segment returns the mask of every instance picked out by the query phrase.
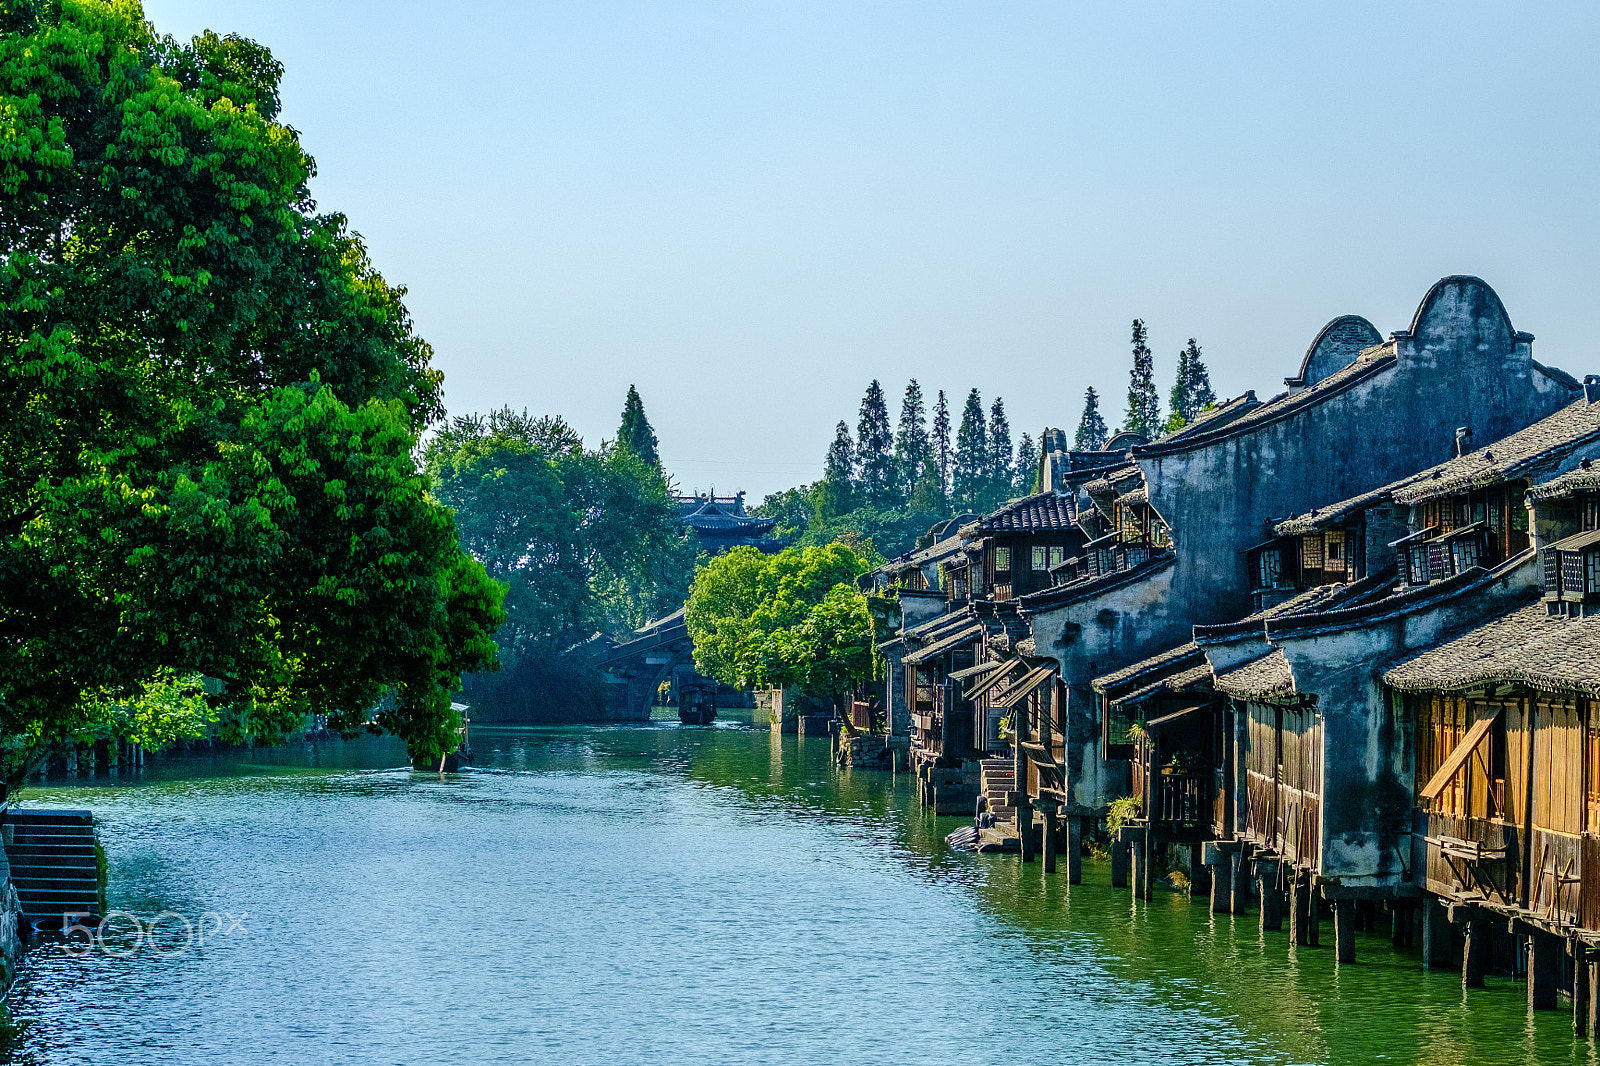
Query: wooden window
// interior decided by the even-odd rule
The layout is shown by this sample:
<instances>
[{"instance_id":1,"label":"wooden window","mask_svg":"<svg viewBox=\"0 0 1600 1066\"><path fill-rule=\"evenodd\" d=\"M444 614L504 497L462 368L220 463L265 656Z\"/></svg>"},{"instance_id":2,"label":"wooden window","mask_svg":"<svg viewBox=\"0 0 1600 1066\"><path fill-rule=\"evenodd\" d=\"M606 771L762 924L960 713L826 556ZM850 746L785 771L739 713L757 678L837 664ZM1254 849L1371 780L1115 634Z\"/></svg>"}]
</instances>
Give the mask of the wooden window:
<instances>
[{"instance_id":1,"label":"wooden window","mask_svg":"<svg viewBox=\"0 0 1600 1066\"><path fill-rule=\"evenodd\" d=\"M1575 836L1581 832L1582 818L1581 799L1584 737L1576 700L1539 700L1536 705L1534 742L1533 823L1538 827Z\"/></svg>"},{"instance_id":2,"label":"wooden window","mask_svg":"<svg viewBox=\"0 0 1600 1066\"><path fill-rule=\"evenodd\" d=\"M1301 537L1301 565L1303 569L1314 569L1319 570L1323 568L1323 545L1321 535L1315 534Z\"/></svg>"},{"instance_id":3,"label":"wooden window","mask_svg":"<svg viewBox=\"0 0 1600 1066\"><path fill-rule=\"evenodd\" d=\"M1052 546L1048 548L1048 566L1053 567L1058 565L1064 561L1064 547L1060 546Z\"/></svg>"},{"instance_id":4,"label":"wooden window","mask_svg":"<svg viewBox=\"0 0 1600 1066\"><path fill-rule=\"evenodd\" d=\"M1326 549L1326 556L1325 569L1336 572L1345 570L1345 533L1341 530L1332 530L1325 535Z\"/></svg>"},{"instance_id":5,"label":"wooden window","mask_svg":"<svg viewBox=\"0 0 1600 1066\"><path fill-rule=\"evenodd\" d=\"M1547 548L1540 552L1541 556L1544 593L1549 597L1558 598L1560 594L1560 551Z\"/></svg>"},{"instance_id":6,"label":"wooden window","mask_svg":"<svg viewBox=\"0 0 1600 1066\"><path fill-rule=\"evenodd\" d=\"M1276 588L1280 582L1282 576L1281 553L1278 547L1269 547L1259 550L1257 564L1257 587L1265 589Z\"/></svg>"},{"instance_id":7,"label":"wooden window","mask_svg":"<svg viewBox=\"0 0 1600 1066\"><path fill-rule=\"evenodd\" d=\"M1428 552L1426 544L1415 544L1407 547L1407 571L1410 585L1423 585L1429 583Z\"/></svg>"},{"instance_id":8,"label":"wooden window","mask_svg":"<svg viewBox=\"0 0 1600 1066\"><path fill-rule=\"evenodd\" d=\"M1584 558L1585 562L1586 582L1585 592L1592 594L1600 591L1600 550L1592 549L1585 553Z\"/></svg>"},{"instance_id":9,"label":"wooden window","mask_svg":"<svg viewBox=\"0 0 1600 1066\"><path fill-rule=\"evenodd\" d=\"M1465 700L1454 697L1431 695L1419 698L1417 705L1417 788L1432 778L1461 740L1467 729L1467 709ZM1466 770L1456 774L1434 799L1421 801L1438 814L1465 815L1466 792L1463 786Z\"/></svg>"},{"instance_id":10,"label":"wooden window","mask_svg":"<svg viewBox=\"0 0 1600 1066\"><path fill-rule=\"evenodd\" d=\"M997 546L994 550L994 557L995 569L997 573L1008 573L1011 568L1011 549L1007 546Z\"/></svg>"},{"instance_id":11,"label":"wooden window","mask_svg":"<svg viewBox=\"0 0 1600 1066\"><path fill-rule=\"evenodd\" d=\"M1600 529L1600 494L1586 493L1581 498L1582 520L1582 531L1588 531Z\"/></svg>"},{"instance_id":12,"label":"wooden window","mask_svg":"<svg viewBox=\"0 0 1600 1066\"><path fill-rule=\"evenodd\" d=\"M1503 531L1503 510L1501 501L1498 495L1487 503L1487 522L1490 529L1497 533Z\"/></svg>"},{"instance_id":13,"label":"wooden window","mask_svg":"<svg viewBox=\"0 0 1600 1066\"><path fill-rule=\"evenodd\" d=\"M1035 571L1041 571L1047 569L1047 550L1045 546L1040 545L1036 545L1031 548L1031 569Z\"/></svg>"},{"instance_id":14,"label":"wooden window","mask_svg":"<svg viewBox=\"0 0 1600 1066\"><path fill-rule=\"evenodd\" d=\"M1528 532L1528 514L1525 503L1525 490L1519 486L1511 491L1507 506L1510 526L1513 531L1524 533Z\"/></svg>"},{"instance_id":15,"label":"wooden window","mask_svg":"<svg viewBox=\"0 0 1600 1066\"><path fill-rule=\"evenodd\" d=\"M1458 573L1479 564L1481 560L1481 546L1479 538L1474 535L1465 535L1454 542L1453 547L1455 568Z\"/></svg>"}]
</instances>

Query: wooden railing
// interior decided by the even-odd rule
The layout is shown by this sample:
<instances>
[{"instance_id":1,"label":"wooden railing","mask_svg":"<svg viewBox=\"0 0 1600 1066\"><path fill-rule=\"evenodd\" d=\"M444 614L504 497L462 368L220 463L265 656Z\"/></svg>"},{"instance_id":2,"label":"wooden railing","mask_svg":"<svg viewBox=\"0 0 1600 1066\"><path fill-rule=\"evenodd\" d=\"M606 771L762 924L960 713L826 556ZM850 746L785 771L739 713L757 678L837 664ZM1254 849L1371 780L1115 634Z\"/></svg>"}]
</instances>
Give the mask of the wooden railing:
<instances>
[{"instance_id":1,"label":"wooden railing","mask_svg":"<svg viewBox=\"0 0 1600 1066\"><path fill-rule=\"evenodd\" d=\"M1155 775L1152 820L1173 827L1194 827L1210 821L1212 816L1211 789L1213 775L1208 771L1203 773L1163 774Z\"/></svg>"}]
</instances>

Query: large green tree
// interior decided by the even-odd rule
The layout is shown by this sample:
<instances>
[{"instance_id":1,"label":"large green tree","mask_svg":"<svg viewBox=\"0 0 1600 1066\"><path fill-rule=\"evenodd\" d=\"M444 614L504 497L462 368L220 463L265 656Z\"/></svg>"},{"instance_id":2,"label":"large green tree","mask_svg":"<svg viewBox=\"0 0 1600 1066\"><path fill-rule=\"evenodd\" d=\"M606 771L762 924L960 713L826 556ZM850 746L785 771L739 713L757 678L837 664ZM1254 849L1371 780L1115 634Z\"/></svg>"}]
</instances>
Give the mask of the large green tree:
<instances>
[{"instance_id":1,"label":"large green tree","mask_svg":"<svg viewBox=\"0 0 1600 1066\"><path fill-rule=\"evenodd\" d=\"M348 732L369 721L402 735L419 758L437 754L453 735L449 696L459 673L491 663L501 592L457 545L450 514L431 499L411 457L420 429L440 414L440 378L395 289L376 272L342 216L318 211L308 192L313 162L278 115L280 66L266 49L243 38L206 33L186 45L156 35L135 2L21 0L0 8L0 660L0 735L28 740L3 771L14 780L50 739L73 732L107 699L134 698L168 671L197 671L226 682L219 699L251 737L272 737L314 711Z\"/></svg>"},{"instance_id":2,"label":"large green tree","mask_svg":"<svg viewBox=\"0 0 1600 1066\"><path fill-rule=\"evenodd\" d=\"M894 459L901 493L908 498L915 493L919 481L931 472L931 444L926 421L926 407L921 388L916 379L910 379L903 397L895 441Z\"/></svg>"},{"instance_id":3,"label":"large green tree","mask_svg":"<svg viewBox=\"0 0 1600 1066\"><path fill-rule=\"evenodd\" d=\"M903 496L898 490L893 450L893 440L884 393L879 382L875 378L869 385L861 404L858 421L856 441L856 458L861 491L866 503L876 507L895 506Z\"/></svg>"},{"instance_id":4,"label":"large green tree","mask_svg":"<svg viewBox=\"0 0 1600 1066\"><path fill-rule=\"evenodd\" d=\"M989 476L993 464L981 396L974 387L969 393L957 432L952 474L952 499L957 508L980 509L986 501Z\"/></svg>"},{"instance_id":5,"label":"large green tree","mask_svg":"<svg viewBox=\"0 0 1600 1066\"><path fill-rule=\"evenodd\" d=\"M1177 373L1170 397L1171 414L1165 428L1171 433L1192 421L1202 411L1215 404L1216 399L1203 358L1202 351L1195 338L1190 338L1185 348L1180 352Z\"/></svg>"},{"instance_id":6,"label":"large green tree","mask_svg":"<svg viewBox=\"0 0 1600 1066\"><path fill-rule=\"evenodd\" d=\"M1109 430L1099 409L1099 396L1092 386L1085 391L1083 411L1075 434L1074 448L1083 451L1090 451L1102 449L1109 438Z\"/></svg>"},{"instance_id":7,"label":"large green tree","mask_svg":"<svg viewBox=\"0 0 1600 1066\"><path fill-rule=\"evenodd\" d=\"M815 695L837 699L848 690L872 678L872 636L865 603L853 584L875 561L840 542L826 545L787 549L770 557L749 546L737 547L708 561L698 571L686 607L686 623L693 641L696 667L703 674L737 687L798 685Z\"/></svg>"}]
</instances>

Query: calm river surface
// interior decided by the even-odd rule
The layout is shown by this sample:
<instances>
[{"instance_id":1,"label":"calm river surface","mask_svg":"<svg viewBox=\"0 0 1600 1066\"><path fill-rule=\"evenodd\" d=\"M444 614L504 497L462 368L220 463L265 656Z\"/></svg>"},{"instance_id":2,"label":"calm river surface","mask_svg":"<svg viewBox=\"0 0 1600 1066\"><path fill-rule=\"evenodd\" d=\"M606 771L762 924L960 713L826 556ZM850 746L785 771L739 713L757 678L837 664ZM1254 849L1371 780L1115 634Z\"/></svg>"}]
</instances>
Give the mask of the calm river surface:
<instances>
[{"instance_id":1,"label":"calm river surface","mask_svg":"<svg viewBox=\"0 0 1600 1066\"><path fill-rule=\"evenodd\" d=\"M1490 988L1464 995L1457 975L1430 974L1379 936L1358 938L1359 964L1338 969L1328 948L1293 950L1282 933L1259 935L1253 915L1236 921L1170 892L1143 906L1110 887L1107 866L1087 862L1081 887L1012 858L951 853L941 839L959 820L923 815L904 776L832 770L826 738L775 737L733 721L698 729L661 721L647 726L473 731L482 771L446 778L399 769L401 749L381 740L264 753L247 765L188 764L114 787L30 789L28 801L95 809L110 864L110 905L146 920L166 911L151 946L124 933L84 958L50 945L31 952L10 998L14 1016L28 1025L15 1061L110 1064L396 1063L721 1064L1365 1063L1377 1060L1437 1064L1595 1061L1592 1046L1574 1040L1565 1014L1525 1012L1522 985L1490 977ZM188 946L178 914L202 923L208 941Z\"/></svg>"}]
</instances>

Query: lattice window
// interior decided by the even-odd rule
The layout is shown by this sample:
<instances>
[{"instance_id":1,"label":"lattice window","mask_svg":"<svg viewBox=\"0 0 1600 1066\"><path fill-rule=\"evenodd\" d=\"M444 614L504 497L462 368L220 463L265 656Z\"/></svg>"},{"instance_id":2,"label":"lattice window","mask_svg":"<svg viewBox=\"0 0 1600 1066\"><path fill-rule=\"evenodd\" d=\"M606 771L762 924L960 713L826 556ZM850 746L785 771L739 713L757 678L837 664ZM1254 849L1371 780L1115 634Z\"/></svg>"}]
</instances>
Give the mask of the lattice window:
<instances>
[{"instance_id":1,"label":"lattice window","mask_svg":"<svg viewBox=\"0 0 1600 1066\"><path fill-rule=\"evenodd\" d=\"M1518 532L1528 532L1528 513L1524 501L1525 491L1522 487L1513 488L1507 507L1511 530Z\"/></svg>"},{"instance_id":2,"label":"lattice window","mask_svg":"<svg viewBox=\"0 0 1600 1066\"><path fill-rule=\"evenodd\" d=\"M995 569L997 573L1008 573L1011 568L1011 549L1007 546L997 546L994 550L994 557Z\"/></svg>"},{"instance_id":3,"label":"lattice window","mask_svg":"<svg viewBox=\"0 0 1600 1066\"><path fill-rule=\"evenodd\" d=\"M1257 588L1276 588L1282 577L1282 558L1280 550L1276 547L1263 548L1258 554L1257 563Z\"/></svg>"},{"instance_id":4,"label":"lattice window","mask_svg":"<svg viewBox=\"0 0 1600 1066\"><path fill-rule=\"evenodd\" d=\"M1453 546L1454 560L1456 571L1461 572L1471 567L1479 565L1481 558L1481 544L1476 536L1464 536L1455 542Z\"/></svg>"},{"instance_id":5,"label":"lattice window","mask_svg":"<svg viewBox=\"0 0 1600 1066\"><path fill-rule=\"evenodd\" d=\"M1591 593L1600 592L1600 550L1590 550L1584 554L1586 577L1585 593Z\"/></svg>"},{"instance_id":6,"label":"lattice window","mask_svg":"<svg viewBox=\"0 0 1600 1066\"><path fill-rule=\"evenodd\" d=\"M1053 567L1058 565L1064 561L1064 548L1060 546L1052 546L1048 548L1048 566Z\"/></svg>"},{"instance_id":7,"label":"lattice window","mask_svg":"<svg viewBox=\"0 0 1600 1066\"><path fill-rule=\"evenodd\" d=\"M1346 567L1346 546L1345 535L1343 531L1329 531L1326 535L1326 556L1325 569L1329 571L1343 571Z\"/></svg>"},{"instance_id":8,"label":"lattice window","mask_svg":"<svg viewBox=\"0 0 1600 1066\"><path fill-rule=\"evenodd\" d=\"M1547 549L1542 552L1543 587L1546 594L1553 596L1558 596L1560 592L1560 572L1559 551Z\"/></svg>"},{"instance_id":9,"label":"lattice window","mask_svg":"<svg viewBox=\"0 0 1600 1066\"><path fill-rule=\"evenodd\" d=\"M1301 564L1303 569L1322 569L1324 564L1322 535L1314 534L1301 537Z\"/></svg>"},{"instance_id":10,"label":"lattice window","mask_svg":"<svg viewBox=\"0 0 1600 1066\"><path fill-rule=\"evenodd\" d=\"M1583 554L1577 552L1563 551L1559 553L1561 557L1561 584L1564 592L1581 593L1588 590Z\"/></svg>"},{"instance_id":11,"label":"lattice window","mask_svg":"<svg viewBox=\"0 0 1600 1066\"><path fill-rule=\"evenodd\" d=\"M1450 576L1450 557L1444 545L1437 542L1429 542L1424 545L1427 555L1428 581L1439 580Z\"/></svg>"},{"instance_id":12,"label":"lattice window","mask_svg":"<svg viewBox=\"0 0 1600 1066\"><path fill-rule=\"evenodd\" d=\"M1428 551L1426 544L1410 545L1407 550L1408 573L1409 583L1413 585L1423 585L1429 583Z\"/></svg>"},{"instance_id":13,"label":"lattice window","mask_svg":"<svg viewBox=\"0 0 1600 1066\"><path fill-rule=\"evenodd\" d=\"M1041 571L1047 569L1047 550L1045 546L1040 545L1036 545L1031 548L1031 569L1035 571Z\"/></svg>"},{"instance_id":14,"label":"lattice window","mask_svg":"<svg viewBox=\"0 0 1600 1066\"><path fill-rule=\"evenodd\" d=\"M1588 531L1600 529L1600 495L1589 493L1582 495L1582 516L1583 530Z\"/></svg>"}]
</instances>

